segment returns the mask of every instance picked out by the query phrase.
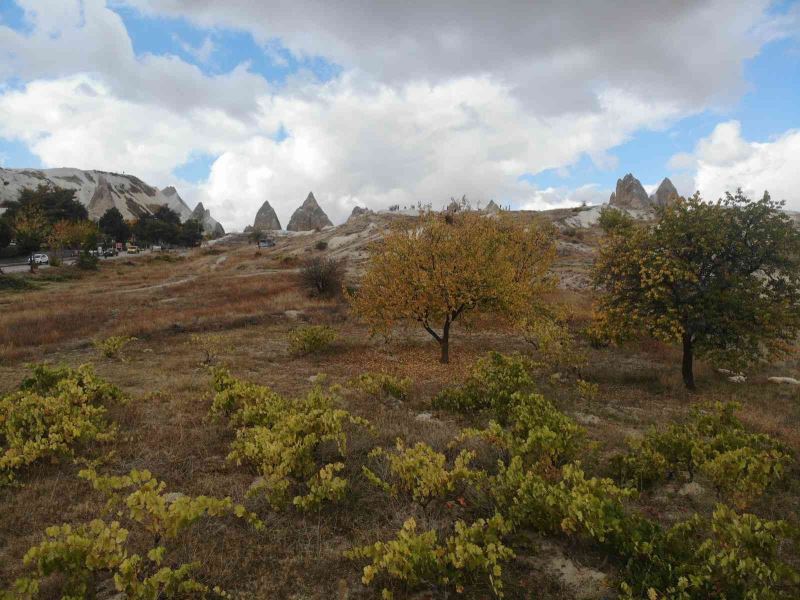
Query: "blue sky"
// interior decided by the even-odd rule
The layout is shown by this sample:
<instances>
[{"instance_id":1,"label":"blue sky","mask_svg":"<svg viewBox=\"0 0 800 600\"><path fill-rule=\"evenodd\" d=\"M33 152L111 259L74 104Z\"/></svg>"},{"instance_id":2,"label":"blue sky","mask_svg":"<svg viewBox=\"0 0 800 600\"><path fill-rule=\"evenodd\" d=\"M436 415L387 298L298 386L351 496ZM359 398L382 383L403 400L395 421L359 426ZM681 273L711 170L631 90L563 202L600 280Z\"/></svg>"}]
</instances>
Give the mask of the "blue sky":
<instances>
[{"instance_id":1,"label":"blue sky","mask_svg":"<svg viewBox=\"0 0 800 600\"><path fill-rule=\"evenodd\" d=\"M246 224L263 199L270 199L282 218L310 188L342 219L353 206L444 201L455 194L533 209L604 201L622 175L631 171L647 186L669 175L684 194L700 186L710 197L738 184L755 192L767 187L800 206L794 154L800 139L800 1L704 0L671 6L565 3L524 6L513 0L498 0L488 23L478 3L449 0L427 7L387 3L366 12L358 1L299 0L291 7L271 2L194 3L182 0L14 0L0 4L0 164L8 168L70 166L133 172L155 185L176 185L190 204L200 201L233 224ZM655 40L649 31L670 32Z\"/></svg>"}]
</instances>

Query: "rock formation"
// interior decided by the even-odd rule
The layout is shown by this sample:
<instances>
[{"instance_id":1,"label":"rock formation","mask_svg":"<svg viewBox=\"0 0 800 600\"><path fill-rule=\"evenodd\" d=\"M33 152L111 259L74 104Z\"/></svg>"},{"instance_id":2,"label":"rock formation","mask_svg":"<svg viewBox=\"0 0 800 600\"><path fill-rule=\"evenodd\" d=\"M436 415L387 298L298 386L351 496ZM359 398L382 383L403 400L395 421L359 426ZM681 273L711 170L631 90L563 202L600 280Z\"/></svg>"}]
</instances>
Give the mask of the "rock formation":
<instances>
[{"instance_id":1,"label":"rock formation","mask_svg":"<svg viewBox=\"0 0 800 600\"><path fill-rule=\"evenodd\" d=\"M333 225L328 217L318 204L312 192L310 192L303 204L294 212L287 227L287 231L308 231Z\"/></svg>"},{"instance_id":2,"label":"rock formation","mask_svg":"<svg viewBox=\"0 0 800 600\"><path fill-rule=\"evenodd\" d=\"M353 208L353 210L348 218L348 222L363 215L367 215L372 214L373 211L369 209L364 207L357 206Z\"/></svg>"},{"instance_id":3,"label":"rock formation","mask_svg":"<svg viewBox=\"0 0 800 600\"><path fill-rule=\"evenodd\" d=\"M260 231L281 230L282 228L278 218L274 210L268 201L265 201L258 211L255 218L253 229Z\"/></svg>"},{"instance_id":4,"label":"rock formation","mask_svg":"<svg viewBox=\"0 0 800 600\"><path fill-rule=\"evenodd\" d=\"M491 214L499 213L501 210L500 206L493 200L491 200L484 209L484 213Z\"/></svg>"},{"instance_id":5,"label":"rock formation","mask_svg":"<svg viewBox=\"0 0 800 600\"><path fill-rule=\"evenodd\" d=\"M214 238L223 236L225 233L224 229L221 224L214 220L211 216L210 211L204 208L202 202L199 202L192 213L191 218L200 222L203 226L204 233Z\"/></svg>"},{"instance_id":6,"label":"rock formation","mask_svg":"<svg viewBox=\"0 0 800 600\"><path fill-rule=\"evenodd\" d=\"M677 190L672 183L669 178L664 178L655 193L650 198L652 203L659 207L664 207L679 197Z\"/></svg>"},{"instance_id":7,"label":"rock formation","mask_svg":"<svg viewBox=\"0 0 800 600\"><path fill-rule=\"evenodd\" d=\"M90 218L97 220L111 207L116 207L122 214L125 219L133 219L153 213L161 206L167 206L176 212L183 222L191 216L192 211L180 197L175 187L167 187L161 190L149 185L133 175L93 170L84 170L72 168L36 169L8 169L0 168L0 203L9 200L16 200L20 191L25 188L36 188L39 184L50 185L74 191L77 200L87 207Z\"/></svg>"},{"instance_id":8,"label":"rock formation","mask_svg":"<svg viewBox=\"0 0 800 600\"><path fill-rule=\"evenodd\" d=\"M608 205L626 209L645 210L652 207L651 201L639 180L629 173L622 179L618 179L616 186L616 191L612 193Z\"/></svg>"}]
</instances>

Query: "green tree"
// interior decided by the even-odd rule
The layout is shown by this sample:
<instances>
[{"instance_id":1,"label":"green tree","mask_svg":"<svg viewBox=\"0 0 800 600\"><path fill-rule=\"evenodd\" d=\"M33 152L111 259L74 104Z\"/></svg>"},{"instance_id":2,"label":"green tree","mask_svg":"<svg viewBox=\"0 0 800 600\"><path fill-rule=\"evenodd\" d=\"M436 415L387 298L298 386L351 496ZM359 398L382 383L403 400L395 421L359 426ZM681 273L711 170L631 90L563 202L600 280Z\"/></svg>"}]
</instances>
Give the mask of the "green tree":
<instances>
[{"instance_id":1,"label":"green tree","mask_svg":"<svg viewBox=\"0 0 800 600\"><path fill-rule=\"evenodd\" d=\"M783 203L773 202L767 193L758 201L749 200L740 190L713 203L703 202L698 193L664 209L658 222L648 227L627 227L612 229L602 246L594 268L594 282L601 291L599 301L600 328L612 339L620 339L644 332L666 342L680 342L683 350L682 373L685 386L694 390L693 362L695 355L741 367L759 356L779 353L794 339L800 327L800 233L781 209Z\"/></svg>"},{"instance_id":2,"label":"green tree","mask_svg":"<svg viewBox=\"0 0 800 600\"><path fill-rule=\"evenodd\" d=\"M0 217L0 250L9 246L14 236L13 228L9 221L4 217Z\"/></svg>"},{"instance_id":3,"label":"green tree","mask_svg":"<svg viewBox=\"0 0 800 600\"><path fill-rule=\"evenodd\" d=\"M189 219L180 226L180 231L178 237L179 244L189 247L198 246L202 241L204 233L203 225L195 219Z\"/></svg>"},{"instance_id":4,"label":"green tree","mask_svg":"<svg viewBox=\"0 0 800 600\"><path fill-rule=\"evenodd\" d=\"M117 242L127 242L131 234L130 228L122 214L116 207L112 207L105 212L98 222L99 226L101 232Z\"/></svg>"},{"instance_id":5,"label":"green tree","mask_svg":"<svg viewBox=\"0 0 800 600\"><path fill-rule=\"evenodd\" d=\"M53 224L61 220L78 221L88 219L88 212L81 202L75 199L75 190L65 189L50 185L39 185L36 189L24 188L19 193L18 199L14 201L8 201L3 204L6 209L5 217L11 221L15 220L18 214L34 207L39 208L47 222Z\"/></svg>"}]
</instances>

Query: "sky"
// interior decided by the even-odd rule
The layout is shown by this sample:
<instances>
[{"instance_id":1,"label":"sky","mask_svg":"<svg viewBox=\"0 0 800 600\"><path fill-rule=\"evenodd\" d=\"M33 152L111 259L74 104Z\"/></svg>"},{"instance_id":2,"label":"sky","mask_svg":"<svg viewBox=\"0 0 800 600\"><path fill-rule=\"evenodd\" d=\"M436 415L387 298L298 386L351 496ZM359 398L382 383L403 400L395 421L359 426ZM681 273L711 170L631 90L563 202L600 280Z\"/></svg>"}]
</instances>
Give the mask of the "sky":
<instances>
[{"instance_id":1,"label":"sky","mask_svg":"<svg viewBox=\"0 0 800 600\"><path fill-rule=\"evenodd\" d=\"M584 2L576 0L531 3L514 0L364 1L138 0L0 0L0 167L71 167L131 173L158 187L174 185L191 207L201 201L228 230L250 225L264 200L271 202L283 224L311 190L335 224L345 220L355 205L379 209L393 205L446 204L450 197L466 196L474 203L541 209L606 202L618 179L630 171L651 191L668 175L683 195L699 190L708 200L740 187L753 197L768 192L800 211L800 1L706 0Z\"/></svg>"}]
</instances>

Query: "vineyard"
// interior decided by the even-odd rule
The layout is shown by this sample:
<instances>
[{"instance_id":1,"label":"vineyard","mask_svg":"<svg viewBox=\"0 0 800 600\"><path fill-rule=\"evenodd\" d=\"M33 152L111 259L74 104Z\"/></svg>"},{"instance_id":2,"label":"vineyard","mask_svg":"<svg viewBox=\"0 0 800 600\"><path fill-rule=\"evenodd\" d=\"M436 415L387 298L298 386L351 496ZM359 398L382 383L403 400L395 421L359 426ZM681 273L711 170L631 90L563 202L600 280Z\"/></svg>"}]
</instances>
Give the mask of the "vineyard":
<instances>
[{"instance_id":1,"label":"vineyard","mask_svg":"<svg viewBox=\"0 0 800 600\"><path fill-rule=\"evenodd\" d=\"M0 566L0 598L469 598L792 599L800 597L800 395L796 386L769 383L767 377L797 371L796 359L757 366L742 383L700 361L697 365L698 392L686 391L674 367L680 351L655 340L603 347L587 336L592 300L584 290L554 292L570 310L565 322L574 339L559 352L537 346L499 320L477 314L452 336L449 365L438 362L439 350L422 329L400 327L391 339L372 335L340 296L308 295L295 257L279 247L263 253L242 242L172 260L140 259L76 277L35 282L27 289L0 294ZM99 310L82 310L98 290L105 290ZM575 269L575 256L561 256L555 264ZM39 305L38 317L21 308Z\"/></svg>"}]
</instances>

